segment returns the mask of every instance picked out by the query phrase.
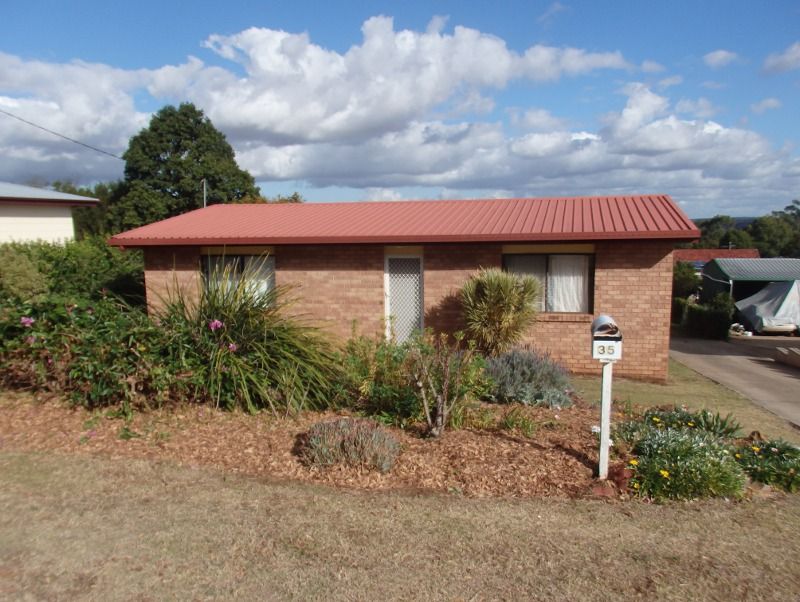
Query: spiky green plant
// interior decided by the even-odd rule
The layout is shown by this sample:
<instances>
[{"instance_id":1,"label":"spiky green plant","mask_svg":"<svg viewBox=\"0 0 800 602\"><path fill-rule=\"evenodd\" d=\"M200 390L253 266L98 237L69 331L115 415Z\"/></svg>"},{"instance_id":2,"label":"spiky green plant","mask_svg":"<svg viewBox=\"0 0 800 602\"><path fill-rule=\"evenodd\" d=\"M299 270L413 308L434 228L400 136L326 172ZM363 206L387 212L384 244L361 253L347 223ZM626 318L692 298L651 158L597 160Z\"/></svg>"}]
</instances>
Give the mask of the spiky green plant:
<instances>
[{"instance_id":1,"label":"spiky green plant","mask_svg":"<svg viewBox=\"0 0 800 602\"><path fill-rule=\"evenodd\" d=\"M521 339L526 329L532 325L537 315L537 304L541 294L541 284L534 277L509 273L496 268L481 270L466 282L461 292L461 300L464 314L467 337L475 340L479 348L490 355L497 355L505 351Z\"/></svg>"},{"instance_id":2,"label":"spiky green plant","mask_svg":"<svg viewBox=\"0 0 800 602\"><path fill-rule=\"evenodd\" d=\"M160 317L161 325L172 335L172 352L195 370L200 393L218 406L230 408L238 406L252 412L264 407L283 413L306 406L320 408L328 405L332 382L336 379L335 356L329 343L321 331L286 315L286 310L291 301L290 288L285 286L266 288L257 278L263 267L254 261L239 275L229 266L203 277L203 285L195 298L179 287L175 287Z\"/></svg>"}]
</instances>

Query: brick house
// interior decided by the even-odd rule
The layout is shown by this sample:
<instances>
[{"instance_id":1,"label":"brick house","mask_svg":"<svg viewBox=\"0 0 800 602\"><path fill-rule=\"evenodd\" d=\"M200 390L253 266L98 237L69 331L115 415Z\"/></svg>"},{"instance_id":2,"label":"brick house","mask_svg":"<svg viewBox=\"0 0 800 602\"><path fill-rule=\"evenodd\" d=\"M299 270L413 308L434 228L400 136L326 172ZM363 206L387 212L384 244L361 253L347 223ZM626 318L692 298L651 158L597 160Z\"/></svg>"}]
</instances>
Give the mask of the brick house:
<instances>
[{"instance_id":1,"label":"brick house","mask_svg":"<svg viewBox=\"0 0 800 602\"><path fill-rule=\"evenodd\" d=\"M228 263L237 270L268 252L268 260L259 262L265 286L296 285L296 310L343 339L351 335L354 322L359 333L382 333L389 323L401 340L419 326L452 331L461 326L457 295L464 282L481 267L497 267L538 276L545 288L537 322L525 339L578 373L597 373L600 365L589 357L589 327L593 317L601 313L613 315L624 331L625 351L616 373L645 380L664 381L667 377L673 250L675 243L699 238L699 230L667 195L651 196L295 204L269 205L215 205L119 234L110 240L111 245L144 249L145 277L149 308L157 308L176 286L190 293L200 289L203 270Z\"/></svg>"}]
</instances>

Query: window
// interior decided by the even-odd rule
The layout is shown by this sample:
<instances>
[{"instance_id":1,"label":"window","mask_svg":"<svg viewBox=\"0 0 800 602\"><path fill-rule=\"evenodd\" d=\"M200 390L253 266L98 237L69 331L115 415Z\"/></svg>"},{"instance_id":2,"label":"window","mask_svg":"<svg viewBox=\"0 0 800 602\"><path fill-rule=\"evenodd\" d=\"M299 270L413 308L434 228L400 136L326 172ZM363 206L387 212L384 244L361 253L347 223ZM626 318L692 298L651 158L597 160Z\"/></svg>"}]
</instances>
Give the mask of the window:
<instances>
[{"instance_id":1,"label":"window","mask_svg":"<svg viewBox=\"0 0 800 602\"><path fill-rule=\"evenodd\" d=\"M503 256L503 267L509 272L534 276L539 280L543 287L539 310L545 312L591 313L592 309L593 256L582 254L509 254Z\"/></svg>"},{"instance_id":2,"label":"window","mask_svg":"<svg viewBox=\"0 0 800 602\"><path fill-rule=\"evenodd\" d=\"M207 282L219 284L222 276L227 273L233 278L240 278L245 274L252 278L253 282L265 292L275 289L275 256L251 255L208 255L203 258L203 267Z\"/></svg>"}]
</instances>

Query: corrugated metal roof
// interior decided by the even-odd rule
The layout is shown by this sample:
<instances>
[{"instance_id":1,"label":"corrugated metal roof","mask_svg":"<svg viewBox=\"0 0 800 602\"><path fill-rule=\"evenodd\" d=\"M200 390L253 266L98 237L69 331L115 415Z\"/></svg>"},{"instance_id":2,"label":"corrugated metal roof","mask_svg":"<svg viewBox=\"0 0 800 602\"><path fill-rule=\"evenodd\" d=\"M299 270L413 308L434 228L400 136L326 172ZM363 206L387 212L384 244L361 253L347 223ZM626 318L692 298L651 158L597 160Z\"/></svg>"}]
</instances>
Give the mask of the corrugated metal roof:
<instances>
[{"instance_id":1,"label":"corrugated metal roof","mask_svg":"<svg viewBox=\"0 0 800 602\"><path fill-rule=\"evenodd\" d=\"M0 202L18 201L35 203L42 202L56 202L69 205L75 204L78 205L95 204L99 199L60 192L51 190L5 182L0 182Z\"/></svg>"},{"instance_id":2,"label":"corrugated metal roof","mask_svg":"<svg viewBox=\"0 0 800 602\"><path fill-rule=\"evenodd\" d=\"M119 234L110 240L111 244L123 246L251 244L293 244L471 242L491 241L506 242L623 239L691 239L700 237L698 229L667 195L648 196L422 201L233 205L214 205Z\"/></svg>"},{"instance_id":3,"label":"corrugated metal roof","mask_svg":"<svg viewBox=\"0 0 800 602\"><path fill-rule=\"evenodd\" d=\"M730 280L739 281L787 281L800 279L800 259L782 258L764 258L760 259L716 259L708 263L707 267L715 263L719 268Z\"/></svg>"}]
</instances>

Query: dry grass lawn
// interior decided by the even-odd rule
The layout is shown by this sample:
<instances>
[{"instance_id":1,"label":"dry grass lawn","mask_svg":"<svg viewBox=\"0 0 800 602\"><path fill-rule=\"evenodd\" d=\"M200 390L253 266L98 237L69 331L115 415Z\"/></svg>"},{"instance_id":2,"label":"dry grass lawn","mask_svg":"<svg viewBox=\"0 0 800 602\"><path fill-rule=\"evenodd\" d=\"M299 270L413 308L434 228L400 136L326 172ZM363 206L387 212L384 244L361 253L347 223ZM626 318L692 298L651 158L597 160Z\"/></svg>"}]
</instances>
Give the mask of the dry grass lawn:
<instances>
[{"instance_id":1,"label":"dry grass lawn","mask_svg":"<svg viewBox=\"0 0 800 602\"><path fill-rule=\"evenodd\" d=\"M258 600L502 600L584 601L623 600L796 600L800 591L800 496L779 496L738 503L716 501L658 506L635 502L625 504L583 500L496 500L405 493L349 492L312 484L271 482L207 470L179 468L165 463L68 455L0 452L0 598L7 600L194 600L217 599Z\"/></svg>"}]
</instances>

